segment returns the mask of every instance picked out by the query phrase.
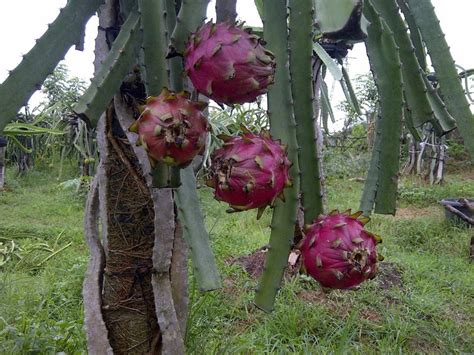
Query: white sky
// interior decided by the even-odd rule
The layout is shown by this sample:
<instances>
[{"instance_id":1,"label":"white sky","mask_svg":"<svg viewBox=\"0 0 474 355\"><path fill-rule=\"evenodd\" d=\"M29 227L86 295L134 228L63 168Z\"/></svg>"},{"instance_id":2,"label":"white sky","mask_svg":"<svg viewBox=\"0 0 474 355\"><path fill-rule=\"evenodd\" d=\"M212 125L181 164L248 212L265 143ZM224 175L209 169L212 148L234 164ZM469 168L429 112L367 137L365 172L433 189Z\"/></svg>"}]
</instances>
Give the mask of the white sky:
<instances>
[{"instance_id":1,"label":"white sky","mask_svg":"<svg viewBox=\"0 0 474 355\"><path fill-rule=\"evenodd\" d=\"M27 52L35 44L34 40L42 35L47 28L47 24L53 21L59 13L59 9L65 5L68 0L18 0L12 1L0 0L0 83L6 78L9 70L13 69L21 60L21 55ZM474 43L472 39L473 29L474 0L432 0L448 43L456 63L466 68L474 68ZM73 75L88 80L92 75L93 48L98 24L96 18L92 18L87 27L86 34L86 47L84 52L75 51L73 47L66 56L66 64ZM351 76L368 72L369 69L364 44L357 44L349 54L349 69ZM240 19L253 26L262 26L253 0L237 0L237 11ZM209 4L209 17L215 17L215 0ZM337 85L334 94L335 102L342 96Z\"/></svg>"}]
</instances>

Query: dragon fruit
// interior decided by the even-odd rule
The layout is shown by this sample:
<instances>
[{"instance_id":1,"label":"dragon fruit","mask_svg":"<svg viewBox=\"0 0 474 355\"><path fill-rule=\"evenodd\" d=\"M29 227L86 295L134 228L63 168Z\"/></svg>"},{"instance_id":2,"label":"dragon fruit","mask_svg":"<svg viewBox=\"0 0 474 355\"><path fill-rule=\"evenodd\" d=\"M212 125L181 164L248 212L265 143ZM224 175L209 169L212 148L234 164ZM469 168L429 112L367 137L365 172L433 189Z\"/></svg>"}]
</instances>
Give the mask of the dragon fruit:
<instances>
[{"instance_id":1,"label":"dragon fruit","mask_svg":"<svg viewBox=\"0 0 474 355\"><path fill-rule=\"evenodd\" d=\"M159 96L148 98L145 105L141 107L141 116L128 130L139 134L138 145L142 145L147 152L152 164L159 161L172 166L184 167L188 165L196 155L203 152L209 128L209 123L201 111L206 107L206 103L190 101L188 92L174 93L165 88Z\"/></svg>"},{"instance_id":2,"label":"dragon fruit","mask_svg":"<svg viewBox=\"0 0 474 355\"><path fill-rule=\"evenodd\" d=\"M191 36L184 53L185 61L185 71L198 91L219 103L228 104L241 104L247 102L253 102L260 95L266 92L269 85L273 83L275 68L274 55L262 46L263 40L238 26L231 25L227 23L217 23L207 22Z\"/></svg>"},{"instance_id":3,"label":"dragon fruit","mask_svg":"<svg viewBox=\"0 0 474 355\"><path fill-rule=\"evenodd\" d=\"M377 269L377 260L383 258L377 256L376 245L381 242L381 238L364 230L364 225L369 221L369 217L361 217L362 211L350 215L350 210L342 213L336 210L327 215L322 215L306 228L305 237L300 244L300 249L303 260L303 264L308 274L318 281L324 287L330 288L347 289L354 288L362 282L375 276Z\"/></svg>"},{"instance_id":4,"label":"dragon fruit","mask_svg":"<svg viewBox=\"0 0 474 355\"><path fill-rule=\"evenodd\" d=\"M259 219L267 205L273 205L277 197L284 199L283 189L291 184L289 173L291 164L286 155L286 147L271 138L270 134L265 131L258 135L244 129L243 133L238 137L220 136L225 142L223 146L212 153L211 177L207 184L214 188L216 199L227 202L234 211L241 211L255 208L259 209L257 217Z\"/></svg>"}]
</instances>

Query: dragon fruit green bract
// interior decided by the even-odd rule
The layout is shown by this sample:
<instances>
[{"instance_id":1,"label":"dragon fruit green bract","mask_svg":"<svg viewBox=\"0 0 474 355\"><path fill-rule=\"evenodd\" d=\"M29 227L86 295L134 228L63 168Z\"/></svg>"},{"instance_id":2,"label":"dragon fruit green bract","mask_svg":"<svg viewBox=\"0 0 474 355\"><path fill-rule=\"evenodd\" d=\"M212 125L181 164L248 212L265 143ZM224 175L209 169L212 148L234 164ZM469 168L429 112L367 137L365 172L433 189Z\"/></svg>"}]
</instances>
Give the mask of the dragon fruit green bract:
<instances>
[{"instance_id":1,"label":"dragon fruit green bract","mask_svg":"<svg viewBox=\"0 0 474 355\"><path fill-rule=\"evenodd\" d=\"M212 153L211 180L207 183L215 189L215 197L230 204L234 211L240 211L257 208L259 209L258 219L267 205L272 205L278 196L283 198L283 189L291 184L289 174L290 162L286 155L286 148L272 138L268 132L263 132L259 135L246 130L238 137L222 137L225 141L224 146Z\"/></svg>"},{"instance_id":2,"label":"dragon fruit green bract","mask_svg":"<svg viewBox=\"0 0 474 355\"><path fill-rule=\"evenodd\" d=\"M139 137L137 144L142 144L152 162L159 161L169 165L184 167L188 165L197 154L202 152L205 148L206 136L209 130L209 124L202 112L207 104L189 100L189 94L185 92L175 93L164 89L159 96L148 98L146 103L142 108L141 117L128 129L133 132L138 133Z\"/></svg>"},{"instance_id":3,"label":"dragon fruit green bract","mask_svg":"<svg viewBox=\"0 0 474 355\"><path fill-rule=\"evenodd\" d=\"M258 96L266 92L269 85L273 83L275 68L274 55L263 47L261 39L238 26L231 25L227 23L221 23L215 24L209 21L200 28L191 36L184 54L185 58L185 71L198 91L219 103L228 104L238 104L255 101Z\"/></svg>"},{"instance_id":4,"label":"dragon fruit green bract","mask_svg":"<svg viewBox=\"0 0 474 355\"><path fill-rule=\"evenodd\" d=\"M364 226L370 219L366 217L361 217L362 211L351 215L350 210L342 214L336 210L327 215L322 215L312 224L307 227L304 238L300 245L301 254L303 258L303 264L308 274L317 280L322 286L330 288L347 289L354 288L362 282L375 276L377 269L377 259L376 244L381 242L381 238L364 230Z\"/></svg>"}]
</instances>

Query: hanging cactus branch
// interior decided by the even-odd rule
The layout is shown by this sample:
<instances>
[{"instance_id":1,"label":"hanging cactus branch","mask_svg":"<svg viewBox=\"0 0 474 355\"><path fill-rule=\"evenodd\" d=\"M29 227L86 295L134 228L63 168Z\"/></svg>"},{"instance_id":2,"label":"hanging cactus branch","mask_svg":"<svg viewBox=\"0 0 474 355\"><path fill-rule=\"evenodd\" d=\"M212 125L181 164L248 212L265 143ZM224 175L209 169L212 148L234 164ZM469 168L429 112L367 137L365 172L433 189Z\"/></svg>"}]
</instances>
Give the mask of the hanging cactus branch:
<instances>
[{"instance_id":1,"label":"hanging cactus branch","mask_svg":"<svg viewBox=\"0 0 474 355\"><path fill-rule=\"evenodd\" d=\"M148 96L158 96L164 87L169 87L168 80L167 66L166 57L167 53L166 22L166 11L164 2L161 0L139 0L139 7L141 19L141 27L143 42L142 46L144 59L145 84Z\"/></svg>"},{"instance_id":2,"label":"hanging cactus branch","mask_svg":"<svg viewBox=\"0 0 474 355\"><path fill-rule=\"evenodd\" d=\"M355 113L360 116L362 115L362 112L361 112L359 103L352 84L349 74L345 68L342 62L342 60L339 61L339 62L341 66L341 70L343 75L343 79L341 80L340 81L343 88L346 99L350 103L353 108Z\"/></svg>"},{"instance_id":3,"label":"hanging cactus branch","mask_svg":"<svg viewBox=\"0 0 474 355\"><path fill-rule=\"evenodd\" d=\"M474 164L474 117L470 110L468 102L466 98L451 54L433 6L430 0L407 0L409 8L415 17L416 23L420 30L436 73L441 92L448 110L453 116L459 128L459 132L463 138L466 149L469 153L472 161Z\"/></svg>"},{"instance_id":4,"label":"hanging cactus branch","mask_svg":"<svg viewBox=\"0 0 474 355\"><path fill-rule=\"evenodd\" d=\"M402 65L402 73L406 102L409 111L411 111L414 125L418 127L434 119L433 112L431 108L426 94L427 90L423 80L423 73L420 68L413 45L408 34L406 25L400 15L398 7L395 0L376 0L378 1L369 0L371 4L374 8L385 21L390 29L394 33L394 38L399 49L398 51Z\"/></svg>"},{"instance_id":5,"label":"hanging cactus branch","mask_svg":"<svg viewBox=\"0 0 474 355\"><path fill-rule=\"evenodd\" d=\"M137 56L139 32L139 26L140 16L137 11L132 11L123 25L119 34L114 42L110 51L100 69L93 78L90 86L73 109L75 113L79 115L87 122L95 126L114 94L120 87L126 75L132 68Z\"/></svg>"},{"instance_id":6,"label":"hanging cactus branch","mask_svg":"<svg viewBox=\"0 0 474 355\"><path fill-rule=\"evenodd\" d=\"M142 51L143 49L143 69L145 80L146 91L148 96L158 96L164 88L169 88L169 82L166 57L168 49L167 22L167 13L166 4L161 0L139 0L139 7L141 18L141 29L143 36ZM153 170L153 185L158 188L171 187L178 187L180 183L180 176L179 171L161 162L157 162Z\"/></svg>"},{"instance_id":7,"label":"hanging cactus branch","mask_svg":"<svg viewBox=\"0 0 474 355\"><path fill-rule=\"evenodd\" d=\"M288 37L286 0L264 0L264 32L267 48L275 54L275 59L277 63L275 75L275 84L270 87L268 94L268 110L271 126L271 131L273 138L282 140L282 142L288 145L288 157L293 164L290 174L293 181L293 186L285 189L285 203L277 200L273 215L271 225L270 247L266 259L263 273L256 293L255 302L256 306L267 312L273 310L276 295L279 290L293 240L294 228L296 221L296 212L299 187L299 179L297 146L288 60Z\"/></svg>"},{"instance_id":8,"label":"hanging cactus branch","mask_svg":"<svg viewBox=\"0 0 474 355\"><path fill-rule=\"evenodd\" d=\"M319 214L323 213L323 205L321 189L319 162L316 151L313 104L312 71L313 47L312 36L312 27L314 10L310 1L290 0L289 5L290 9L289 36L290 58L291 90L293 99L297 138L300 148L298 152L298 158L300 169L300 183L302 204L304 212L304 220L306 224L311 223Z\"/></svg>"},{"instance_id":9,"label":"hanging cactus branch","mask_svg":"<svg viewBox=\"0 0 474 355\"><path fill-rule=\"evenodd\" d=\"M193 263L194 276L201 291L208 291L220 288L221 283L215 262L215 258L210 247L209 236L204 225L204 217L202 214L196 187L196 182L192 166L182 170L182 185L176 190L175 199L178 210L178 218L183 226L183 236L190 250Z\"/></svg>"},{"instance_id":10,"label":"hanging cactus branch","mask_svg":"<svg viewBox=\"0 0 474 355\"><path fill-rule=\"evenodd\" d=\"M417 59L422 71L426 73L427 67L427 63L426 58L427 54L426 52L425 45L421 36L420 30L416 24L415 18L410 10L407 5L406 0L396 0L398 5L409 28L410 38L414 48Z\"/></svg>"},{"instance_id":11,"label":"hanging cactus branch","mask_svg":"<svg viewBox=\"0 0 474 355\"><path fill-rule=\"evenodd\" d=\"M366 41L367 51L375 82L379 91L380 109L376 123L376 135L368 177L365 184L360 208L366 214L370 214L375 203L375 212L383 214L395 214L399 165L401 124L402 110L403 104L401 78L401 64L393 34L386 23L377 13L368 0L364 6L364 13L371 24L368 28L368 37Z\"/></svg>"},{"instance_id":12,"label":"hanging cactus branch","mask_svg":"<svg viewBox=\"0 0 474 355\"><path fill-rule=\"evenodd\" d=\"M40 88L46 78L63 58L71 46L80 42L87 22L103 2L103 0L70 0L65 7L61 10L59 15L53 23L49 25L48 29L36 43L36 44L23 58L20 64L12 71L8 77L0 86L0 132L2 132L7 123L14 119L21 107L25 105L33 93Z\"/></svg>"}]
</instances>

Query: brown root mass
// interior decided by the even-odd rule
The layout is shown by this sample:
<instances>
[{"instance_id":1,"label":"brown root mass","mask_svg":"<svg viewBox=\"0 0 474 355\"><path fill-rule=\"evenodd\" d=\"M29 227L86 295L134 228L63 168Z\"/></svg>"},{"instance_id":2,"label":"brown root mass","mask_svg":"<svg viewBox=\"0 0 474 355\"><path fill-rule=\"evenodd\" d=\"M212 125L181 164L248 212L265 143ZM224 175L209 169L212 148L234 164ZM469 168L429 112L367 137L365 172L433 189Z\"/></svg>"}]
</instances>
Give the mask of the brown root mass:
<instances>
[{"instance_id":1,"label":"brown root mass","mask_svg":"<svg viewBox=\"0 0 474 355\"><path fill-rule=\"evenodd\" d=\"M104 320L108 328L110 344L115 351L119 349L125 353L154 353L160 340L160 334L156 316L151 278L153 265L152 256L154 241L154 217L153 204L136 157L123 132L114 118L112 110L107 113L107 157L102 157L105 161L105 173L108 179L106 190L107 198L107 246L102 309Z\"/></svg>"}]
</instances>

